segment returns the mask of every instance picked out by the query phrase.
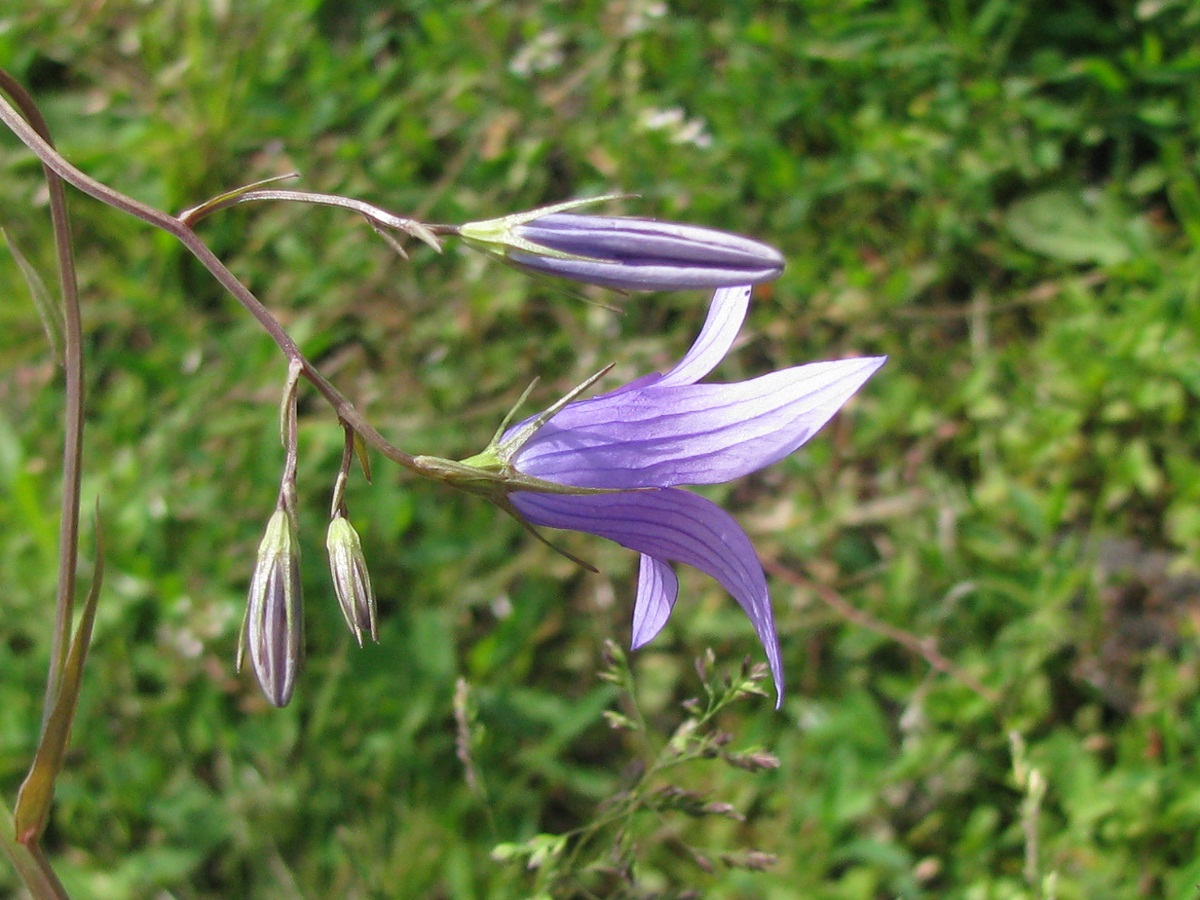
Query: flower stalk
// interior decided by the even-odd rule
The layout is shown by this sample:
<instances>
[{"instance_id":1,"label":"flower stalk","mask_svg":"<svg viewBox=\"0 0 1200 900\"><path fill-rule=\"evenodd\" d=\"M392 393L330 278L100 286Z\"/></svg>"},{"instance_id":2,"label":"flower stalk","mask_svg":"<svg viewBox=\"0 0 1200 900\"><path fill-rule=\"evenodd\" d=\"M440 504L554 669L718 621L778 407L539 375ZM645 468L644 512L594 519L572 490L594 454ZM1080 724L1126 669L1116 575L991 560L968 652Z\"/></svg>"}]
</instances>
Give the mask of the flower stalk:
<instances>
[{"instance_id":1,"label":"flower stalk","mask_svg":"<svg viewBox=\"0 0 1200 900\"><path fill-rule=\"evenodd\" d=\"M253 672L266 698L277 708L287 705L293 693L297 676L303 664L303 612L295 491L297 452L297 389L301 369L294 363L290 368L280 408L281 438L285 448L285 465L276 509L269 520L259 550L249 589L247 607L237 649L236 667L240 672L248 649Z\"/></svg>"}]
</instances>

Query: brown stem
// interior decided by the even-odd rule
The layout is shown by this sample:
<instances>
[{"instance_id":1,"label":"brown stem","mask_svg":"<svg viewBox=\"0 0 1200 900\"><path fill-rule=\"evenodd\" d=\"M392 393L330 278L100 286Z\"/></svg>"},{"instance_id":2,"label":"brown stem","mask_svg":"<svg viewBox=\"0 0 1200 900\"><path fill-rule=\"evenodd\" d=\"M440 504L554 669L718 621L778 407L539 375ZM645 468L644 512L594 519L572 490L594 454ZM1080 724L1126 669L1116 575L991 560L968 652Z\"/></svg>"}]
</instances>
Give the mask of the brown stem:
<instances>
[{"instance_id":1,"label":"brown stem","mask_svg":"<svg viewBox=\"0 0 1200 900\"><path fill-rule=\"evenodd\" d=\"M921 657L933 668L955 679L983 698L994 704L1001 702L998 694L941 654L932 639L923 639L909 632L879 620L847 602L832 588L809 579L775 559L766 558L762 560L765 571L795 587L813 592L820 599L844 619L882 635L898 643Z\"/></svg>"},{"instance_id":2,"label":"brown stem","mask_svg":"<svg viewBox=\"0 0 1200 900\"><path fill-rule=\"evenodd\" d=\"M208 202L180 214L178 221L190 228L201 218L215 211L246 202L265 200L280 200L330 206L350 210L360 214L375 226L381 226L402 231L423 241L440 253L441 248L430 228L412 219L397 216L371 204L352 198L336 195L302 191L275 189L257 189L231 192L216 201ZM458 233L456 228L453 232L438 231L438 233Z\"/></svg>"},{"instance_id":3,"label":"brown stem","mask_svg":"<svg viewBox=\"0 0 1200 900\"><path fill-rule=\"evenodd\" d=\"M105 204L142 220L176 237L236 300L254 316L291 363L298 363L304 376L330 404L339 418L358 433L367 444L399 465L421 474L427 474L427 469L412 456L389 443L319 371L302 353L296 344L261 302L230 271L185 222L127 196L95 180L70 164L4 100L0 97L0 120L39 157L43 164L71 185Z\"/></svg>"},{"instance_id":4,"label":"brown stem","mask_svg":"<svg viewBox=\"0 0 1200 900\"><path fill-rule=\"evenodd\" d=\"M67 208L63 183L51 166L42 160L49 190L50 206L64 316L64 359L65 393L63 463L63 483L60 510L58 561L54 628L43 709L43 729L57 698L63 666L69 648L77 569L83 425L83 384L84 368L81 317ZM15 101L25 118L20 122L55 153L48 126L31 97L8 73L0 69L0 88Z\"/></svg>"},{"instance_id":5,"label":"brown stem","mask_svg":"<svg viewBox=\"0 0 1200 900\"><path fill-rule=\"evenodd\" d=\"M344 494L345 488L353 462L355 436L353 431L349 428L345 428L343 453L332 494L331 507L331 517L346 516L347 510Z\"/></svg>"}]
</instances>

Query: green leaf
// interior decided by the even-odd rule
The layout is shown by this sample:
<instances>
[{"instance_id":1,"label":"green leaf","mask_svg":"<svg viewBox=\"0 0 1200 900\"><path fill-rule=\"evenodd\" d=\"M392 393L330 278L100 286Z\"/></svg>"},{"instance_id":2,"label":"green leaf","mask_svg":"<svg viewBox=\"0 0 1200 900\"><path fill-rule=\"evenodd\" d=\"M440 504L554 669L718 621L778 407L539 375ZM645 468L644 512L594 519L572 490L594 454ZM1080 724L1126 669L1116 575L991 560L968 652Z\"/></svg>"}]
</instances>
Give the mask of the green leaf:
<instances>
[{"instance_id":1,"label":"green leaf","mask_svg":"<svg viewBox=\"0 0 1200 900\"><path fill-rule=\"evenodd\" d=\"M209 214L223 208L236 204L240 198L247 194L277 183L299 177L296 171L260 180L224 192L180 213L177 217L191 227L200 219Z\"/></svg>"},{"instance_id":2,"label":"green leaf","mask_svg":"<svg viewBox=\"0 0 1200 900\"><path fill-rule=\"evenodd\" d=\"M69 651L53 710L47 720L29 772L19 791L14 816L17 840L26 844L37 841L46 826L53 797L55 780L61 769L82 684L82 675L93 627L103 573L104 546L98 513L95 524L97 538L96 565L93 582L85 601L82 615Z\"/></svg>"},{"instance_id":3,"label":"green leaf","mask_svg":"<svg viewBox=\"0 0 1200 900\"><path fill-rule=\"evenodd\" d=\"M25 280L44 328L53 353L58 362L61 366L64 360L63 315L61 305L57 302L36 270L6 229L0 228L0 233L4 238L15 261Z\"/></svg>"},{"instance_id":4,"label":"green leaf","mask_svg":"<svg viewBox=\"0 0 1200 900\"><path fill-rule=\"evenodd\" d=\"M1194 245L1200 246L1200 186L1192 173L1178 142L1171 142L1163 149L1168 174L1167 195L1172 211Z\"/></svg>"},{"instance_id":5,"label":"green leaf","mask_svg":"<svg viewBox=\"0 0 1200 900\"><path fill-rule=\"evenodd\" d=\"M1005 219L1005 225L1010 235L1025 248L1051 258L1070 263L1119 264L1132 258L1139 250L1141 243L1138 239L1136 219L1122 212L1114 203L1090 202L1078 191L1054 189L1019 200L1010 207Z\"/></svg>"}]
</instances>

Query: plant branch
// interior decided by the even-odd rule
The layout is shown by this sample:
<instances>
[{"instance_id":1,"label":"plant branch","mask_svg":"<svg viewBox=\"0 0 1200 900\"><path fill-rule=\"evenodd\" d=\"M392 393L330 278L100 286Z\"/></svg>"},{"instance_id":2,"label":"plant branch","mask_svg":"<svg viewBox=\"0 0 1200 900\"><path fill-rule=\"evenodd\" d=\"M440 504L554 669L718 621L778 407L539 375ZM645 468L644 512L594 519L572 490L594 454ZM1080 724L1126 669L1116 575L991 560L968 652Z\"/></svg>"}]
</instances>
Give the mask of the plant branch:
<instances>
[{"instance_id":1,"label":"plant branch","mask_svg":"<svg viewBox=\"0 0 1200 900\"><path fill-rule=\"evenodd\" d=\"M356 199L342 196L311 192L275 189L257 189L255 190L231 191L214 200L185 211L179 215L178 221L190 228L201 218L213 212L245 202L263 200L281 200L331 206L350 210L359 213L374 226L381 226L401 231L421 240L440 253L441 247L430 228L415 220L394 215L378 207Z\"/></svg>"},{"instance_id":2,"label":"plant branch","mask_svg":"<svg viewBox=\"0 0 1200 900\"><path fill-rule=\"evenodd\" d=\"M762 562L765 571L795 587L813 592L823 602L844 619L872 631L898 643L922 658L934 669L952 677L978 695L993 704L1001 702L999 695L976 678L939 653L933 638L922 638L910 632L879 620L849 603L836 591L827 586L806 578L776 559L764 558Z\"/></svg>"},{"instance_id":3,"label":"plant branch","mask_svg":"<svg viewBox=\"0 0 1200 900\"><path fill-rule=\"evenodd\" d=\"M64 321L63 355L65 388L63 467L54 630L43 708L43 729L55 703L70 642L70 628L74 606L78 553L83 423L83 381L84 369L81 316L65 193L62 180L43 158L43 167L47 179ZM20 123L55 153L48 126L31 97L8 73L0 68L0 88L13 99L25 117ZM5 107L12 109L0 98Z\"/></svg>"},{"instance_id":4,"label":"plant branch","mask_svg":"<svg viewBox=\"0 0 1200 900\"><path fill-rule=\"evenodd\" d=\"M419 474L430 474L428 469L414 457L388 442L321 373L303 354L295 343L269 311L232 273L184 221L140 202L90 177L70 164L6 101L0 98L0 120L42 161L43 165L72 186L105 204L145 222L173 236L183 244L230 294L255 318L284 354L290 364L299 363L303 375L329 403L341 421L359 434L365 443L396 463Z\"/></svg>"}]
</instances>

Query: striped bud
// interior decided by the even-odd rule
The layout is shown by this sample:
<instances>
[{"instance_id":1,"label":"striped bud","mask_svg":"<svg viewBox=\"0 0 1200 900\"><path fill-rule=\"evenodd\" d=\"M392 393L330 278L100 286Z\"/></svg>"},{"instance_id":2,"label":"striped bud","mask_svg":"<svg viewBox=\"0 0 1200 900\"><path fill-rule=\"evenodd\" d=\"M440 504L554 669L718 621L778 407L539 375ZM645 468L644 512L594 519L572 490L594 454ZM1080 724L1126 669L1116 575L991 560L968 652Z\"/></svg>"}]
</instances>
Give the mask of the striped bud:
<instances>
[{"instance_id":1,"label":"striped bud","mask_svg":"<svg viewBox=\"0 0 1200 900\"><path fill-rule=\"evenodd\" d=\"M376 602L358 533L344 516L337 515L331 520L327 534L327 548L335 592L347 623L358 643L362 647L364 631L374 641L378 642L376 616Z\"/></svg>"},{"instance_id":2,"label":"striped bud","mask_svg":"<svg viewBox=\"0 0 1200 900\"><path fill-rule=\"evenodd\" d=\"M461 226L462 237L522 270L623 290L677 290L726 287L771 281L781 274L785 261L777 250L745 237L708 228L644 218L595 216L553 211L580 206L578 201L547 208L543 215L535 211Z\"/></svg>"},{"instance_id":3,"label":"striped bud","mask_svg":"<svg viewBox=\"0 0 1200 900\"><path fill-rule=\"evenodd\" d=\"M253 671L267 699L276 707L284 707L291 698L303 656L303 629L299 550L293 520L282 507L271 516L261 544L248 595L248 606L238 649L237 666L240 672L247 645Z\"/></svg>"}]
</instances>

